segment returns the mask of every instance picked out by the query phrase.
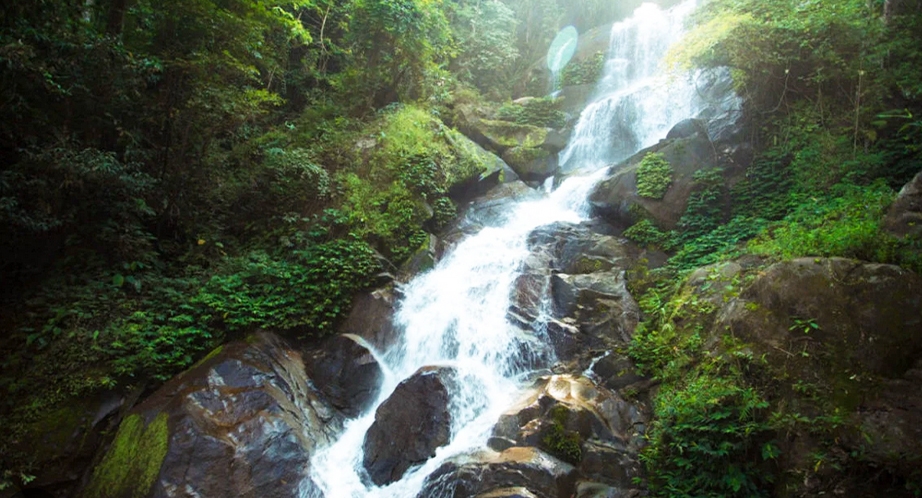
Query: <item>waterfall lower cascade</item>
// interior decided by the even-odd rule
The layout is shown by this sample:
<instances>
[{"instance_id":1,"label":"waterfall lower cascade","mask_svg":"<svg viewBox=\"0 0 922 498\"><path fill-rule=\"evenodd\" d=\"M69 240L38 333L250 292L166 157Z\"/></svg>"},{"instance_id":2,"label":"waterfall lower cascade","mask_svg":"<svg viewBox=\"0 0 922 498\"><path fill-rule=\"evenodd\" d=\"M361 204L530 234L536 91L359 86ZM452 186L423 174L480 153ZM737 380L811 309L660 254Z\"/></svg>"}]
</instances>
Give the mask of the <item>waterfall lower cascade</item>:
<instances>
[{"instance_id":1,"label":"waterfall lower cascade","mask_svg":"<svg viewBox=\"0 0 922 498\"><path fill-rule=\"evenodd\" d=\"M687 16L695 7L695 0L689 0L665 12L652 4L643 4L630 19L613 25L609 58L593 99L578 120L570 145L560 154L565 170L600 170L595 174L571 177L542 199L515 204L505 216L465 239L431 270L408 283L394 322L403 335L389 351L378 352L386 375L379 398L366 413L348 422L338 440L317 452L311 463L311 479L327 498L391 497L415 497L427 476L450 458L484 447L497 419L517 397L536 368L550 368L555 358L546 338L525 334L507 319L512 287L529 252L526 241L528 234L537 227L556 222L580 222L589 217L586 197L605 167L662 138L673 124L696 113L694 88L686 82L664 77L658 73L665 50L681 36ZM420 466L408 470L399 481L380 488L363 479L363 441L374 420L376 408L387 399L400 382L424 366L453 366L459 379L450 386L451 441L437 450L436 455Z\"/></svg>"}]
</instances>

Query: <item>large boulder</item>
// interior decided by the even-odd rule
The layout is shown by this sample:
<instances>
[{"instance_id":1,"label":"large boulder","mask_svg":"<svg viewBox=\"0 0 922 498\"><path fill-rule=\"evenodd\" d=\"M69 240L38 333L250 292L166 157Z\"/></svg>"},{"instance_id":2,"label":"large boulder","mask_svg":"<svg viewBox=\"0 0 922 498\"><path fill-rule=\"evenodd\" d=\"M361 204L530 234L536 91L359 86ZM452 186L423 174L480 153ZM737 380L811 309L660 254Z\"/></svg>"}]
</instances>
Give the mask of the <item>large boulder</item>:
<instances>
[{"instance_id":1,"label":"large boulder","mask_svg":"<svg viewBox=\"0 0 922 498\"><path fill-rule=\"evenodd\" d=\"M613 168L609 176L598 183L589 196L590 204L613 225L626 228L642 218L648 218L664 229L674 229L687 207L688 200L695 187L694 175L697 171L721 166L713 145L706 134L700 131L687 135L687 130L680 130L674 134L683 137L665 140L641 151ZM643 159L648 153L660 153L672 167L672 182L662 199L644 197L637 191L637 170Z\"/></svg>"},{"instance_id":2,"label":"large boulder","mask_svg":"<svg viewBox=\"0 0 922 498\"><path fill-rule=\"evenodd\" d=\"M917 237L922 236L922 171L902 188L896 200L890 208L884 220L884 226L887 231L898 237L912 236Z\"/></svg>"},{"instance_id":3,"label":"large boulder","mask_svg":"<svg viewBox=\"0 0 922 498\"><path fill-rule=\"evenodd\" d=\"M837 416L836 431L827 443L818 443L815 435L801 431L787 434L784 464L789 475L815 472L815 451L828 452L843 462L850 461L856 476L863 465L870 475L889 474L893 480L911 479L922 463L922 392L919 388L922 370L922 277L899 267L837 258L803 258L770 266L753 275L751 284L719 306L712 333L705 345L721 355L725 334L744 347L773 380L773 395L808 416ZM864 481L836 478L844 496L868 496ZM811 494L817 494L821 488L813 489L815 479L803 484ZM861 455L852 461L848 455Z\"/></svg>"},{"instance_id":4,"label":"large boulder","mask_svg":"<svg viewBox=\"0 0 922 498\"><path fill-rule=\"evenodd\" d=\"M189 370L170 381L130 412L122 422L114 439L82 495L88 498L201 496L276 497L295 497L318 492L309 478L310 458L316 446L326 444L341 427L342 420L311 386L305 375L301 355L274 334L258 333L249 341L228 344Z\"/></svg>"},{"instance_id":5,"label":"large boulder","mask_svg":"<svg viewBox=\"0 0 922 498\"><path fill-rule=\"evenodd\" d=\"M745 143L745 128L742 123L743 119L743 101L734 89L734 82L728 67L719 67L704 71L698 74L695 81L695 86L706 106L695 117L705 125L707 135L717 148L732 153L741 145Z\"/></svg>"},{"instance_id":6,"label":"large boulder","mask_svg":"<svg viewBox=\"0 0 922 498\"><path fill-rule=\"evenodd\" d=\"M376 399L380 391L383 373L380 365L365 340L351 334L335 336L323 342L320 348L310 353L306 364L308 375L322 392L330 403L348 417L354 417L364 412Z\"/></svg>"},{"instance_id":7,"label":"large boulder","mask_svg":"<svg viewBox=\"0 0 922 498\"><path fill-rule=\"evenodd\" d=\"M767 354L795 368L806 367L805 376L815 374L815 367L823 367L827 375L844 375L847 370L854 372L859 370L891 378L902 376L922 354L922 277L896 266L866 263L840 258L803 258L770 266L735 299L721 310L716 329L727 330L742 340L758 345ZM799 353L822 352L823 361Z\"/></svg>"},{"instance_id":8,"label":"large boulder","mask_svg":"<svg viewBox=\"0 0 922 498\"><path fill-rule=\"evenodd\" d=\"M365 435L363 464L374 484L383 485L398 481L410 467L424 462L435 455L436 449L450 442L451 418L449 407L449 384L456 381L456 370L446 367L424 367L399 384L391 396L377 408L374 422Z\"/></svg>"},{"instance_id":9,"label":"large boulder","mask_svg":"<svg viewBox=\"0 0 922 498\"><path fill-rule=\"evenodd\" d=\"M478 232L485 227L499 227L508 220L516 204L522 201L538 199L542 194L521 181L514 181L493 187L485 194L464 205L459 209L460 214L451 226L444 230L440 239L441 244L438 253L439 258L464 237Z\"/></svg>"},{"instance_id":10,"label":"large boulder","mask_svg":"<svg viewBox=\"0 0 922 498\"><path fill-rule=\"evenodd\" d=\"M478 145L483 147L475 157L483 157L489 166L489 172L482 175L482 180L496 176L500 182L520 179L531 182L539 182L552 175L557 169L557 153L566 146L568 133L548 128L495 119L491 110L471 104L459 104L455 110L455 123L460 131ZM495 154L503 158L499 162L483 154ZM485 189L481 188L474 193L482 193ZM493 175L492 171L498 171L498 175Z\"/></svg>"},{"instance_id":11,"label":"large boulder","mask_svg":"<svg viewBox=\"0 0 922 498\"><path fill-rule=\"evenodd\" d=\"M623 490L634 489L633 479L642 475L638 454L644 443L643 436L650 417L648 408L644 402L628 402L616 393L596 385L585 376L555 375L539 379L521 400L500 417L489 443L494 450L525 446L534 446L576 466L582 479L587 479Z\"/></svg>"},{"instance_id":12,"label":"large boulder","mask_svg":"<svg viewBox=\"0 0 922 498\"><path fill-rule=\"evenodd\" d=\"M448 461L427 477L423 488L416 498L463 498L481 496L517 496L543 498L559 498L571 496L575 488L577 474L574 467L535 448L515 447L498 453L484 452L472 455L466 455L453 461ZM508 494L511 489L516 490L513 494Z\"/></svg>"},{"instance_id":13,"label":"large boulder","mask_svg":"<svg viewBox=\"0 0 922 498\"><path fill-rule=\"evenodd\" d=\"M593 222L578 224L559 222L536 229L527 237L530 253L525 262L522 274L517 278L511 299L510 317L516 322L547 333L559 359L564 362L575 360L587 366L586 360L597 350L610 349L628 342L639 319L639 309L626 287L624 273L637 255L637 250L610 233L610 228L603 223ZM549 310L552 319L546 321Z\"/></svg>"},{"instance_id":14,"label":"large boulder","mask_svg":"<svg viewBox=\"0 0 922 498\"><path fill-rule=\"evenodd\" d=\"M452 186L449 190L450 197L457 202L463 202L485 193L497 185L514 181L519 178L504 160L495 154L485 149L481 145L462 134L451 134L449 139L456 150L460 150L463 156L483 164L482 172L479 176Z\"/></svg>"}]
</instances>

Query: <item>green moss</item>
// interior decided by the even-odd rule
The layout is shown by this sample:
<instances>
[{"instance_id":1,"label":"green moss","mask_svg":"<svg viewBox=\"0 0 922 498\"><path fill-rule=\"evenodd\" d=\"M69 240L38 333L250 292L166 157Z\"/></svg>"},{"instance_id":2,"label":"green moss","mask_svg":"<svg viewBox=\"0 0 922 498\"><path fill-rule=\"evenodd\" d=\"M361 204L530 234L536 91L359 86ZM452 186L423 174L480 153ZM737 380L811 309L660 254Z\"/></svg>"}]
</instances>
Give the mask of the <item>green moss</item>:
<instances>
[{"instance_id":1,"label":"green moss","mask_svg":"<svg viewBox=\"0 0 922 498\"><path fill-rule=\"evenodd\" d=\"M495 120L481 120L482 130L481 130L488 139L504 147L520 147L531 148L539 146L544 143L547 137L547 129L529 125L518 124L505 121Z\"/></svg>"},{"instance_id":2,"label":"green moss","mask_svg":"<svg viewBox=\"0 0 922 498\"><path fill-rule=\"evenodd\" d=\"M223 351L223 344L215 348L204 357L192 366L191 368L195 368L205 363L209 360L215 357ZM249 339L249 336L246 338Z\"/></svg>"},{"instance_id":3,"label":"green moss","mask_svg":"<svg viewBox=\"0 0 922 498\"><path fill-rule=\"evenodd\" d=\"M672 182L673 169L666 159L660 153L648 153L642 160L638 167L636 172L637 182L637 193L642 197L654 199L662 199L665 194L668 190Z\"/></svg>"},{"instance_id":4,"label":"green moss","mask_svg":"<svg viewBox=\"0 0 922 498\"><path fill-rule=\"evenodd\" d=\"M543 149L537 148L513 147L507 151L504 155L505 160L512 166L519 166L523 167L534 161L544 159L549 157L549 153Z\"/></svg>"},{"instance_id":5,"label":"green moss","mask_svg":"<svg viewBox=\"0 0 922 498\"><path fill-rule=\"evenodd\" d=\"M528 99L523 103L509 103L504 105L497 111L497 115L500 119L520 124L541 127L559 128L565 124L566 118L564 113L559 110L561 99L550 97Z\"/></svg>"},{"instance_id":6,"label":"green moss","mask_svg":"<svg viewBox=\"0 0 922 498\"><path fill-rule=\"evenodd\" d=\"M581 461L581 439L578 433L566 430L566 425L570 411L566 406L559 404L551 409L550 413L551 423L544 431L541 441L541 448L547 451L560 459L575 465Z\"/></svg>"},{"instance_id":7,"label":"green moss","mask_svg":"<svg viewBox=\"0 0 922 498\"><path fill-rule=\"evenodd\" d=\"M572 62L564 69L561 79L561 85L565 87L570 86L593 84L601 77L604 67L606 57L604 53L600 51L591 56L581 60Z\"/></svg>"},{"instance_id":8,"label":"green moss","mask_svg":"<svg viewBox=\"0 0 922 498\"><path fill-rule=\"evenodd\" d=\"M144 497L148 494L158 475L167 452L169 439L167 414L161 413L149 424L145 425L141 416L137 414L131 415L122 422L116 436L102 462L95 470L90 484L83 495L88 498L99 498L131 496L135 498Z\"/></svg>"},{"instance_id":9,"label":"green moss","mask_svg":"<svg viewBox=\"0 0 922 498\"><path fill-rule=\"evenodd\" d=\"M582 256L576 262L570 272L576 274L587 274L611 270L612 266L611 262L603 259L589 256Z\"/></svg>"}]
</instances>

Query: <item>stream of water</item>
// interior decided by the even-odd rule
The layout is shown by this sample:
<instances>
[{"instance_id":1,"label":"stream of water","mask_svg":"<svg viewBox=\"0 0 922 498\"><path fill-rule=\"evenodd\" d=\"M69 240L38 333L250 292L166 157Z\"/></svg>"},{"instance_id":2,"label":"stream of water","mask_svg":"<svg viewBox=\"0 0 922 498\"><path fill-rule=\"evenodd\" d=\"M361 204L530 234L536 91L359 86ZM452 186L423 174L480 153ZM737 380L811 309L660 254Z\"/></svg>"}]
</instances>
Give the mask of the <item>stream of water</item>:
<instances>
[{"instance_id":1,"label":"stream of water","mask_svg":"<svg viewBox=\"0 0 922 498\"><path fill-rule=\"evenodd\" d=\"M695 6L695 0L688 0L666 12L651 4L643 4L631 18L613 25L608 60L592 101L580 116L569 146L560 154L564 171L585 170L595 173L571 177L542 199L512 205L508 214L462 241L430 271L407 283L395 322L403 336L390 350L379 352L386 373L380 397L366 413L348 422L338 440L317 452L311 463L311 478L327 498L354 498L415 497L427 476L451 457L483 447L497 419L515 400L535 366L550 367L556 358L541 333L527 334L507 320L511 289L528 253L527 235L537 227L559 221L580 222L588 217L587 195L609 165L664 137L671 126L697 112L694 88L683 78L667 78L660 73L661 61L669 46L683 33L685 19ZM363 440L378 408L402 381L427 364L455 366L460 379L451 395L451 442L426 463L408 471L400 481L379 488L362 479Z\"/></svg>"}]
</instances>

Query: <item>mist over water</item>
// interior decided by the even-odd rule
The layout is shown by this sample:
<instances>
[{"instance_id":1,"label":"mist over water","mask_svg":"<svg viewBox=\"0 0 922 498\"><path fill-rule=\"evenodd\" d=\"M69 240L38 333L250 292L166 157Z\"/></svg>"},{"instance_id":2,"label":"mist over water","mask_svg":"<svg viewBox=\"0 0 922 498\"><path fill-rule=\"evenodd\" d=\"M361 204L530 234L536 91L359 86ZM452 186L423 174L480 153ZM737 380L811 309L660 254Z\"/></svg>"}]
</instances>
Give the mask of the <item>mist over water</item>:
<instances>
[{"instance_id":1,"label":"mist over water","mask_svg":"<svg viewBox=\"0 0 922 498\"><path fill-rule=\"evenodd\" d=\"M451 457L484 447L497 418L516 400L530 373L553 365L555 355L540 332L526 331L507 320L511 291L528 253L527 236L535 228L558 221L579 222L588 217L587 194L604 173L602 167L662 138L673 124L694 114L693 89L683 81L672 81L681 88L670 87L667 79L658 75L659 64L669 45L680 37L685 17L694 9L695 1L690 0L666 12L649 3L639 8L634 17L613 26L610 54L592 102L581 115L569 147L561 153L561 162L567 170L588 168L598 170L592 175L571 177L542 199L511 204L509 214L463 240L431 270L407 284L394 322L402 336L390 350L377 352L385 372L381 396L365 414L348 422L338 441L318 451L312 460L311 479L328 498L385 497L414 497L428 475ZM363 442L376 410L402 381L426 365L449 365L457 369L458 381L451 387L452 441L421 467L409 470L400 481L380 488L363 482ZM309 483L305 483L303 497L311 496Z\"/></svg>"}]
</instances>

